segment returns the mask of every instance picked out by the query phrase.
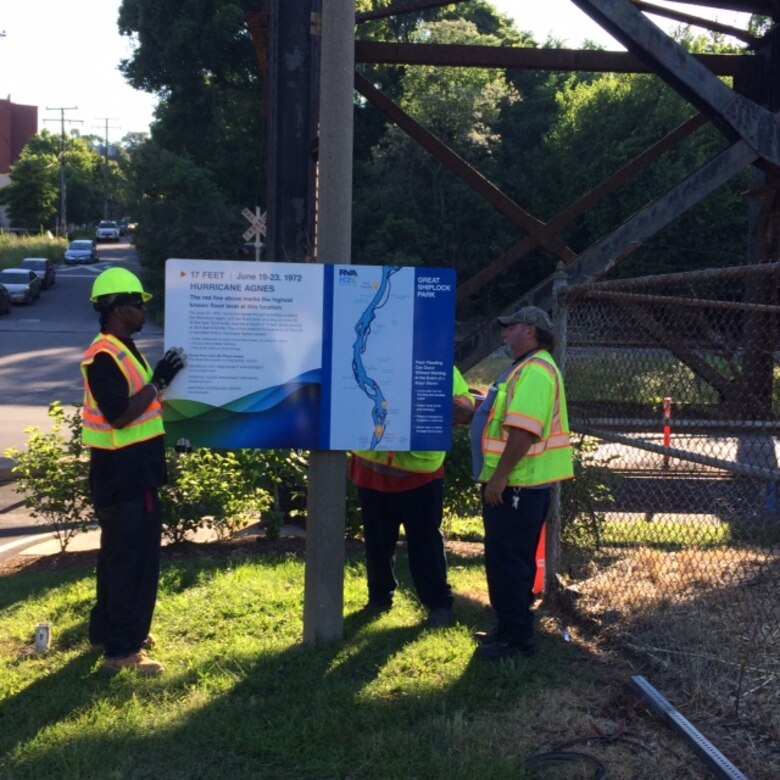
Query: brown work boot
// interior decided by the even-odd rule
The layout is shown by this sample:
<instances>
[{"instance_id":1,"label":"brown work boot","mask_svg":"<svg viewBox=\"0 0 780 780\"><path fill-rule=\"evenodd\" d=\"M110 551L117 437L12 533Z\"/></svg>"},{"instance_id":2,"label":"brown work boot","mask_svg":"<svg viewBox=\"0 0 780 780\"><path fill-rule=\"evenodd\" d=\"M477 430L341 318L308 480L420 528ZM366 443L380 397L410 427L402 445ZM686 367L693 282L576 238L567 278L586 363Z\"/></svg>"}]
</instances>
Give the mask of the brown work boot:
<instances>
[{"instance_id":1,"label":"brown work boot","mask_svg":"<svg viewBox=\"0 0 780 780\"><path fill-rule=\"evenodd\" d=\"M146 676L155 676L160 674L165 670L162 664L149 658L142 652L139 652L127 656L116 658L105 658L103 668L112 674L120 672L124 669L128 669L136 671L139 675Z\"/></svg>"}]
</instances>

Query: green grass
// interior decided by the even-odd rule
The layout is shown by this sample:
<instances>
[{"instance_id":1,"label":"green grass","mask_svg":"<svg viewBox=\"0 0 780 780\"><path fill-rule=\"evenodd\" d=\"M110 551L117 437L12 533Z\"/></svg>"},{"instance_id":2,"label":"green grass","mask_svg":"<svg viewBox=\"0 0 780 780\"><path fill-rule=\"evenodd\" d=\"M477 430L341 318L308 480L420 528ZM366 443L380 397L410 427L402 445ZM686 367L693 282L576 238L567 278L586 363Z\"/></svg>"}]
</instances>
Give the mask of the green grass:
<instances>
[{"instance_id":1,"label":"green grass","mask_svg":"<svg viewBox=\"0 0 780 780\"><path fill-rule=\"evenodd\" d=\"M521 659L492 664L473 660L472 629L490 625L490 615L482 603L460 595L455 603L460 624L439 632L423 628L424 612L409 590L405 558L400 556L402 588L393 611L372 622L357 614L365 599L365 573L361 561L349 561L345 573L345 641L302 646L303 561L293 556L254 560L244 556L220 563L209 559L175 560L164 566L154 628L159 644L153 655L167 666L165 676L146 680L126 672L112 678L102 671L100 657L89 648L85 628L94 588L92 571L83 569L0 578L0 778L167 778L522 778L522 759L539 748L538 744L514 744L495 754L495 727L512 711L552 688L572 689L570 647L543 635L541 655L532 661ZM462 595L485 590L483 560L450 558L452 585ZM53 651L42 657L30 652L35 625L46 620L53 624Z\"/></svg>"},{"instance_id":2,"label":"green grass","mask_svg":"<svg viewBox=\"0 0 780 780\"><path fill-rule=\"evenodd\" d=\"M12 234L0 233L0 268L16 267L23 258L30 257L46 257L57 263L62 262L67 243L64 239L47 238L46 236L32 236L18 237Z\"/></svg>"},{"instance_id":3,"label":"green grass","mask_svg":"<svg viewBox=\"0 0 780 780\"><path fill-rule=\"evenodd\" d=\"M481 515L469 517L452 515L445 517L443 528L448 539L466 541L482 541L484 538L484 527Z\"/></svg>"},{"instance_id":4,"label":"green grass","mask_svg":"<svg viewBox=\"0 0 780 780\"><path fill-rule=\"evenodd\" d=\"M601 528L601 543L611 546L646 546L664 549L675 549L695 547L722 547L730 544L731 540L730 526L726 523L692 522L685 522L681 520L666 521L657 519L647 521L639 519L634 521L623 520L619 521L606 521Z\"/></svg>"}]
</instances>

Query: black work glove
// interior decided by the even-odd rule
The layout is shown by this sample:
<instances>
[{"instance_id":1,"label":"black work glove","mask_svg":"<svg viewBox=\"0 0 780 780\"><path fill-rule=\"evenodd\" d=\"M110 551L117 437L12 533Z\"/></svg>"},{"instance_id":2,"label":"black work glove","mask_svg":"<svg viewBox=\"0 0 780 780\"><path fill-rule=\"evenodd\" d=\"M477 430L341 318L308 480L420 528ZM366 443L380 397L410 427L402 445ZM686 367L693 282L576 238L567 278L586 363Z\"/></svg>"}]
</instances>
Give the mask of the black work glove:
<instances>
[{"instance_id":1,"label":"black work glove","mask_svg":"<svg viewBox=\"0 0 780 780\"><path fill-rule=\"evenodd\" d=\"M177 347L168 350L163 357L158 363L154 371L151 382L160 390L165 389L170 383L182 368L186 367L187 359L186 354L182 348Z\"/></svg>"}]
</instances>

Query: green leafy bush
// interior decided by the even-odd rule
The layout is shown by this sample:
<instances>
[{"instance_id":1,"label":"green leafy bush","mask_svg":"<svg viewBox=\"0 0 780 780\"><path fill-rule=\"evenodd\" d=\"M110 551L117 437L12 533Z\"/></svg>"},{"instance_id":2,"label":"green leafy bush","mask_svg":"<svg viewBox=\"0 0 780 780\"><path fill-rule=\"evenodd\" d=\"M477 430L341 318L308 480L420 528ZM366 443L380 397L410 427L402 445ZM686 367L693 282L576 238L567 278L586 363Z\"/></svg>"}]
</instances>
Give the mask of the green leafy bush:
<instances>
[{"instance_id":1,"label":"green leafy bush","mask_svg":"<svg viewBox=\"0 0 780 780\"><path fill-rule=\"evenodd\" d=\"M185 540L187 532L203 527L215 528L220 536L227 537L246 524L250 518L260 516L265 520L269 537L277 536L284 517L297 510L284 507L305 487L307 460L303 452L277 450L244 450L221 452L205 449L181 454L169 448L166 452L170 483L160 489L165 536L174 542ZM68 416L59 401L50 406L51 432L45 433L36 427L28 429L27 449L8 448L4 454L15 462L16 490L21 494L33 517L50 528L64 552L74 536L96 522L89 493L89 450L82 445L80 407Z\"/></svg>"},{"instance_id":2,"label":"green leafy bush","mask_svg":"<svg viewBox=\"0 0 780 780\"><path fill-rule=\"evenodd\" d=\"M445 518L462 517L469 517L481 514L481 500L479 486L473 479L473 473L470 434L469 427L459 426L453 430L453 445L445 460L444 503L444 510Z\"/></svg>"},{"instance_id":3,"label":"green leafy bush","mask_svg":"<svg viewBox=\"0 0 780 780\"><path fill-rule=\"evenodd\" d=\"M50 405L48 414L52 422L50 432L45 433L36 426L25 430L28 435L27 449L23 451L13 447L5 450L5 456L16 462L13 471L17 475L16 491L24 496L25 506L32 510L31 516L50 529L64 553L74 536L95 521L90 499L88 482L89 456L81 441L81 415L79 407L68 416L59 401Z\"/></svg>"},{"instance_id":4,"label":"green leafy bush","mask_svg":"<svg viewBox=\"0 0 780 780\"><path fill-rule=\"evenodd\" d=\"M253 464L250 459L234 451L219 452L205 448L183 453L167 450L167 462L169 473L169 483L159 489L163 511L163 533L173 542L185 541L187 533L205 527L215 529L220 537L228 537L247 524L252 516L266 512L274 505L271 493L259 484L259 474L252 469Z\"/></svg>"},{"instance_id":5,"label":"green leafy bush","mask_svg":"<svg viewBox=\"0 0 780 780\"><path fill-rule=\"evenodd\" d=\"M574 547L586 547L597 550L602 546L605 512L599 508L614 503L613 487L616 476L609 464L613 458L596 460L594 455L599 443L582 435L578 441L573 441L574 471L574 480L562 483L561 498L561 538L564 543Z\"/></svg>"}]
</instances>

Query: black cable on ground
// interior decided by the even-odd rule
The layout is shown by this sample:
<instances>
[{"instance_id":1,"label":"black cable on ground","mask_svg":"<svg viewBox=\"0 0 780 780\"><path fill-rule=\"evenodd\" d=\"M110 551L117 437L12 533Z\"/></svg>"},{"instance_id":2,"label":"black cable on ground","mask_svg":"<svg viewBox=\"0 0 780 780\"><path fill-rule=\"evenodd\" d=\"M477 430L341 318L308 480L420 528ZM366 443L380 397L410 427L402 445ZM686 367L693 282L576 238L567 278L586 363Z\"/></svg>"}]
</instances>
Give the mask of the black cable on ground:
<instances>
[{"instance_id":1,"label":"black cable on ground","mask_svg":"<svg viewBox=\"0 0 780 780\"><path fill-rule=\"evenodd\" d=\"M530 757L523 762L524 769L528 770L532 770L544 765L568 763L577 763L589 765L595 770L591 780L603 780L606 776L606 767L595 757L585 753L572 751L551 751L534 755Z\"/></svg>"}]
</instances>

